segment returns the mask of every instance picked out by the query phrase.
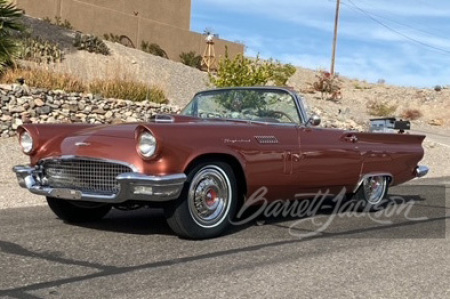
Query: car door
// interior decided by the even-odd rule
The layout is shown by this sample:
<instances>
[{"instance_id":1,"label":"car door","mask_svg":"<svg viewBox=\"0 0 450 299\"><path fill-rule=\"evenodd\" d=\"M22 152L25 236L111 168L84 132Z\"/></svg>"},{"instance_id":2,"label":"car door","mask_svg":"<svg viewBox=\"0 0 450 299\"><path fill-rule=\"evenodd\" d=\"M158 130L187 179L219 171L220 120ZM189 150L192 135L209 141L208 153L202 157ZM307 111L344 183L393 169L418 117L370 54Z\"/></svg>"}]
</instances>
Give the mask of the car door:
<instances>
[{"instance_id":1,"label":"car door","mask_svg":"<svg viewBox=\"0 0 450 299\"><path fill-rule=\"evenodd\" d=\"M345 131L333 129L329 129L305 127L301 127L298 131L300 154L296 165L298 176L298 185L302 192L314 192L330 190L330 192L335 194L346 188L345 192L351 192L359 179L363 160L358 145L356 132Z\"/></svg>"},{"instance_id":2,"label":"car door","mask_svg":"<svg viewBox=\"0 0 450 299\"><path fill-rule=\"evenodd\" d=\"M292 195L295 194L296 185L299 174L294 166L294 158L300 156L300 149L298 141L298 126L295 124L286 124L282 125L272 124L261 125L246 134L252 139L251 149L241 151L246 162L246 175L249 189L248 196L250 196L262 187L266 190L265 196L267 200L288 199L293 199Z\"/></svg>"}]
</instances>

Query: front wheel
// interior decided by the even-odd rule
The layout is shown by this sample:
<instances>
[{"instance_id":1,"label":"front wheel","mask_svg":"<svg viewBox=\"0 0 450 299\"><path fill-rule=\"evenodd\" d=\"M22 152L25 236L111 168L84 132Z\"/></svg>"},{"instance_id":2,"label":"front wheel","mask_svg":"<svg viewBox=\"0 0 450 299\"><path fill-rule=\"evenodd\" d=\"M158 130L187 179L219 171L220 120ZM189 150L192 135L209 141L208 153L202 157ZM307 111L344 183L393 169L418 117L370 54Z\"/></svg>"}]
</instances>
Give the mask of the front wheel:
<instances>
[{"instance_id":1,"label":"front wheel","mask_svg":"<svg viewBox=\"0 0 450 299\"><path fill-rule=\"evenodd\" d=\"M356 193L355 192L354 198L358 203L358 210L367 212L376 211L382 209L386 206L387 202L386 197L388 189L388 178L385 176L375 176L371 177L368 177L363 180L363 182Z\"/></svg>"},{"instance_id":2,"label":"front wheel","mask_svg":"<svg viewBox=\"0 0 450 299\"><path fill-rule=\"evenodd\" d=\"M193 239L202 239L215 237L220 235L229 225L230 219L234 214L236 209L238 196L236 179L232 169L227 163L221 162L210 162L208 163L202 163L193 168L188 174L186 183L179 199L165 209L168 224L175 233L181 237Z\"/></svg>"},{"instance_id":3,"label":"front wheel","mask_svg":"<svg viewBox=\"0 0 450 299\"><path fill-rule=\"evenodd\" d=\"M111 210L112 206L109 204L98 203L88 202L81 202L71 201L55 198L47 197L47 202L51 210L61 219L65 221L74 223L81 222L86 222L100 220Z\"/></svg>"}]
</instances>

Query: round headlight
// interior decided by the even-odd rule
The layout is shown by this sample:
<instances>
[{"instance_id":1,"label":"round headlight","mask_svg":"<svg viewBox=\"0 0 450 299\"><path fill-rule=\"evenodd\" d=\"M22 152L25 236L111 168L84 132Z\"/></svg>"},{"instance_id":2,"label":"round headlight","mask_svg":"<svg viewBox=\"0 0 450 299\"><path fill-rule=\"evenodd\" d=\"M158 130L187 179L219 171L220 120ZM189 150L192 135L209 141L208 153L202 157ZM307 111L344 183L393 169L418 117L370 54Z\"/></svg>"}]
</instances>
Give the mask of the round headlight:
<instances>
[{"instance_id":1,"label":"round headlight","mask_svg":"<svg viewBox=\"0 0 450 299\"><path fill-rule=\"evenodd\" d=\"M147 158L151 157L155 152L156 150L156 144L157 146L156 138L149 132L144 132L139 136L138 145L138 149L141 155Z\"/></svg>"},{"instance_id":2,"label":"round headlight","mask_svg":"<svg viewBox=\"0 0 450 299\"><path fill-rule=\"evenodd\" d=\"M20 144L24 153L27 154L31 153L33 149L33 140L29 132L25 131L21 134L20 139Z\"/></svg>"}]
</instances>

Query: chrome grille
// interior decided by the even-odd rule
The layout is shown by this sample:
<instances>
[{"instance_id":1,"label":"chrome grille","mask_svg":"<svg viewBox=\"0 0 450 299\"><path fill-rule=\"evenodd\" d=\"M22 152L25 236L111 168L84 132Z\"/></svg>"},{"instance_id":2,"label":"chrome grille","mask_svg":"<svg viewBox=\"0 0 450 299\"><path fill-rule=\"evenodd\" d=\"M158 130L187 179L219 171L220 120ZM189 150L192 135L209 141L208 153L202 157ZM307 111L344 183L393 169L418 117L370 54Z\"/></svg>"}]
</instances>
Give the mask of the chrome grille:
<instances>
[{"instance_id":1,"label":"chrome grille","mask_svg":"<svg viewBox=\"0 0 450 299\"><path fill-rule=\"evenodd\" d=\"M55 188L67 188L79 190L85 193L102 194L102 195L115 194L119 192L120 187L117 180L115 178L122 173L133 172L130 167L120 164L102 161L95 161L79 159L72 159L68 160L53 160L42 162L43 173L48 182L48 186Z\"/></svg>"}]
</instances>

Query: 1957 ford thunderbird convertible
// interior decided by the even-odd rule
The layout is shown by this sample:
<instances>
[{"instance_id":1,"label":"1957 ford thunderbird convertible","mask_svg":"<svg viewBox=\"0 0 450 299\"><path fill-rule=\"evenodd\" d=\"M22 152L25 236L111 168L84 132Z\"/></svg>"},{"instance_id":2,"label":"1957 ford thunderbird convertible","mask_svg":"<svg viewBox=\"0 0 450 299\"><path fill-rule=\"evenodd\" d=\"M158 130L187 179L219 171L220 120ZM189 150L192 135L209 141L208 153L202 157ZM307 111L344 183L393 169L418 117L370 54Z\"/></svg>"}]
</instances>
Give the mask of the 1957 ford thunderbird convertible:
<instances>
[{"instance_id":1,"label":"1957 ford thunderbird convertible","mask_svg":"<svg viewBox=\"0 0 450 299\"><path fill-rule=\"evenodd\" d=\"M335 194L345 190L347 196L369 210L383 201L389 187L427 174L429 168L417 165L424 155L422 144L425 136L402 134L361 132L319 128L320 118L308 115L303 98L291 90L267 87L210 89L198 93L179 115L156 115L148 122L107 125L75 124L27 124L18 128L19 141L24 153L30 157L30 165L14 166L19 184L33 193L46 196L50 208L58 217L68 222L92 221L101 219L113 208L125 209L156 204L164 209L168 224L178 236L197 239L219 236L229 226L238 209L254 192L263 187L267 189L266 200L293 199L299 194L313 194L323 189Z\"/></svg>"}]
</instances>

